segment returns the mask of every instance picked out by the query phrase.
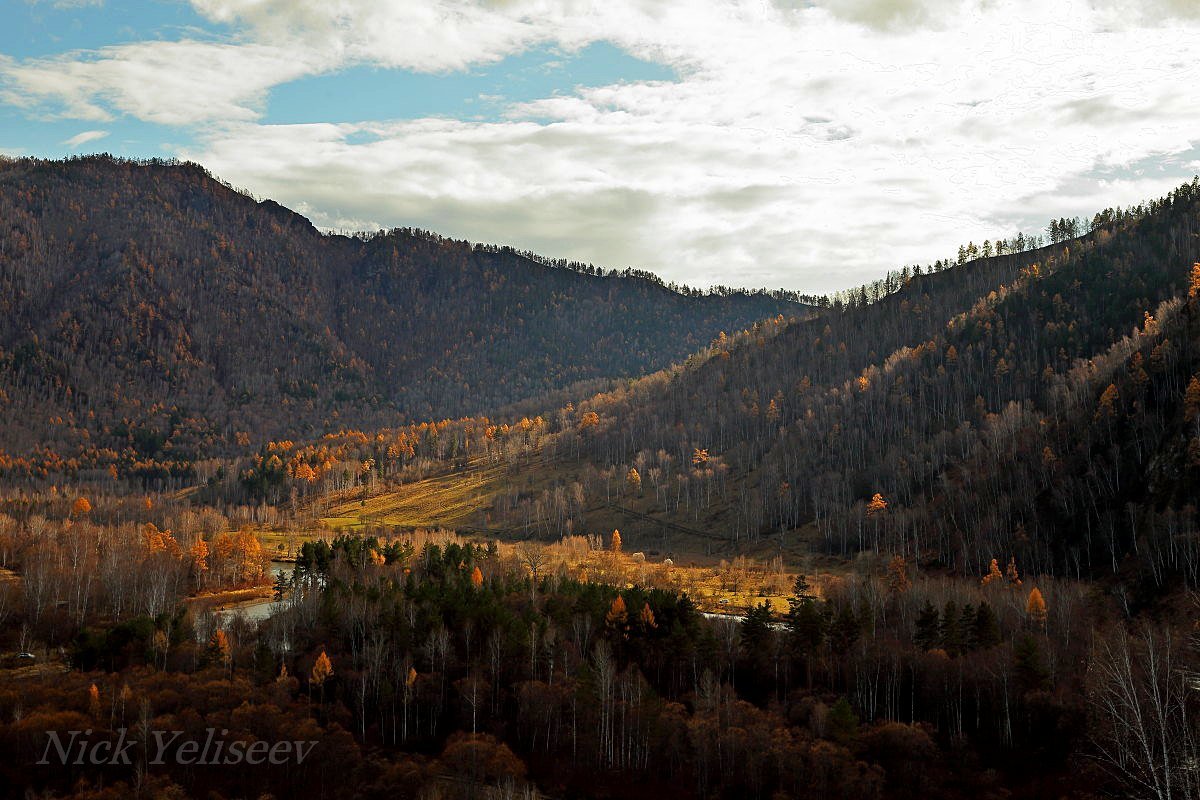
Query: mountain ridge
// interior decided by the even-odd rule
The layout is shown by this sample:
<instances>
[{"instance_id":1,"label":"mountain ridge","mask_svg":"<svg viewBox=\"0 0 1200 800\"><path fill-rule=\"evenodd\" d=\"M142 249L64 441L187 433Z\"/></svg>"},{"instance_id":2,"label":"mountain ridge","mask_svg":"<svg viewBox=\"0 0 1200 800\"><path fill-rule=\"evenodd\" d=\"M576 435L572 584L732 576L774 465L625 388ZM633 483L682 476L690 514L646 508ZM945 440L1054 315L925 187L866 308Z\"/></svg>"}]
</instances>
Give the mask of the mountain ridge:
<instances>
[{"instance_id":1,"label":"mountain ridge","mask_svg":"<svg viewBox=\"0 0 1200 800\"><path fill-rule=\"evenodd\" d=\"M634 377L683 357L723 330L739 329L763 317L805 312L805 305L767 294L702 295L679 292L638 272L592 274L581 269L559 269L508 248L480 246L406 229L355 237L321 234L306 218L270 200L255 201L194 165L94 157L65 162L6 160L0 166L0 285L5 289L0 327L0 387L7 397L2 440L11 456L42 447L83 463L113 462L110 449L124 468L141 461L180 462L229 451L252 431L255 438L310 436L346 425L380 425L408 419L453 417L511 404L582 381Z\"/></svg>"}]
</instances>

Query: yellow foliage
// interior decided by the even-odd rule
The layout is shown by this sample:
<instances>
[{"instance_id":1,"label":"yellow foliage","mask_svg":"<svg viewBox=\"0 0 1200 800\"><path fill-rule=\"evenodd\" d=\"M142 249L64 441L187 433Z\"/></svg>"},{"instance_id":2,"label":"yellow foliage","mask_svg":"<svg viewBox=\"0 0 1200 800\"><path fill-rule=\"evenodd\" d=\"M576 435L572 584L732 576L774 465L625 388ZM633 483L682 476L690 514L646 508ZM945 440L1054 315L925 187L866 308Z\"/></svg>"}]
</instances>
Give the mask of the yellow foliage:
<instances>
[{"instance_id":1,"label":"yellow foliage","mask_svg":"<svg viewBox=\"0 0 1200 800\"><path fill-rule=\"evenodd\" d=\"M998 560L994 558L991 560L988 573L981 579L981 585L988 586L998 582L1004 577L998 566Z\"/></svg>"},{"instance_id":2,"label":"yellow foliage","mask_svg":"<svg viewBox=\"0 0 1200 800\"><path fill-rule=\"evenodd\" d=\"M888 507L887 502L880 493L875 493L867 506L867 513L869 517L886 511Z\"/></svg>"},{"instance_id":3,"label":"yellow foliage","mask_svg":"<svg viewBox=\"0 0 1200 800\"><path fill-rule=\"evenodd\" d=\"M644 628L651 629L657 628L656 621L653 612L648 603L645 603L639 617L640 621Z\"/></svg>"},{"instance_id":4,"label":"yellow foliage","mask_svg":"<svg viewBox=\"0 0 1200 800\"><path fill-rule=\"evenodd\" d=\"M322 650L313 666L311 673L311 682L319 686L323 685L333 674L333 670L331 662L324 650Z\"/></svg>"},{"instance_id":5,"label":"yellow foliage","mask_svg":"<svg viewBox=\"0 0 1200 800\"><path fill-rule=\"evenodd\" d=\"M626 605L622 596L618 594L611 604L609 612L606 615L606 623L609 627L619 629L624 627L628 622L628 615Z\"/></svg>"}]
</instances>

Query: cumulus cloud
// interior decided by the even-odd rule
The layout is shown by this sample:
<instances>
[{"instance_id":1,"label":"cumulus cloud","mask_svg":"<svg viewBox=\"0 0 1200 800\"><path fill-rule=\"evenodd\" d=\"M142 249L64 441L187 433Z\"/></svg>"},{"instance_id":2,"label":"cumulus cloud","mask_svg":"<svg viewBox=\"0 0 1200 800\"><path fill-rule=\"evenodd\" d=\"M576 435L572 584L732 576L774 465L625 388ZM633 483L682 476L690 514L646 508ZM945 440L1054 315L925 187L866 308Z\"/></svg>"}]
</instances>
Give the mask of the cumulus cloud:
<instances>
[{"instance_id":1,"label":"cumulus cloud","mask_svg":"<svg viewBox=\"0 0 1200 800\"><path fill-rule=\"evenodd\" d=\"M150 42L37 62L0 64L16 100L41 104L51 97L84 120L120 113L194 127L195 144L184 152L233 182L301 209L326 227L416 225L471 239L505 242L608 266L637 265L689 283L753 284L824 290L846 286L897 265L952 255L960 242L1011 234L1014 228L1158 194L1182 179L1200 126L1200 64L1187 56L1197 33L1183 0L1157 0L1129 11L1122 0L1068 0L1051 8L1035 0L829 0L765 3L736 0L486 1L388 2L384 0L193 0L201 14L240 30L238 42ZM497 61L536 45L569 50L605 40L637 56L673 67L677 81L615 83L509 106L497 120L383 120L356 124L266 125L258 121L262 100L273 84L358 63L436 73ZM154 71L159 87L135 85ZM1157 160L1171 169L1144 169Z\"/></svg>"},{"instance_id":2,"label":"cumulus cloud","mask_svg":"<svg viewBox=\"0 0 1200 800\"><path fill-rule=\"evenodd\" d=\"M73 149L82 146L82 145L108 136L108 132L104 130L88 130L75 135L62 142L63 145Z\"/></svg>"}]
</instances>

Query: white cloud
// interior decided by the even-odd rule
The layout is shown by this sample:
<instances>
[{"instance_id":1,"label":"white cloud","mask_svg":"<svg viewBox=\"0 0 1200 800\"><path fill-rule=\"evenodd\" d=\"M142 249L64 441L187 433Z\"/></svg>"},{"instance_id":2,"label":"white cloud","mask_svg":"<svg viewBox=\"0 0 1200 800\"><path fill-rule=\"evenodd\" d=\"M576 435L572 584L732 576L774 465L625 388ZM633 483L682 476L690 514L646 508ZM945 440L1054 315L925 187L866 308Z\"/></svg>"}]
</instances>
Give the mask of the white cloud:
<instances>
[{"instance_id":1,"label":"white cloud","mask_svg":"<svg viewBox=\"0 0 1200 800\"><path fill-rule=\"evenodd\" d=\"M193 0L200 13L241 30L236 42L152 42L34 63L0 64L14 98L35 105L54 98L84 120L120 113L173 124L203 124L187 153L227 179L298 208L329 228L370 220L386 226L413 224L476 240L500 241L609 266L641 265L675 280L833 289L877 275L886 268L951 255L959 243L1041 225L1046 216L1083 213L1161 193L1183 178L1185 161L1169 157L1192 150L1200 132L1200 63L1189 56L1197 31L1184 0L1157 0L1132 11L1131 0L1068 0L1051 8L1035 0L829 0L768 4L746 0L611 0L607 2L528 0L389 2L382 0ZM457 70L547 43L568 50L599 39L674 68L681 80L593 87L508 108L502 121L415 120L349 124L270 126L256 120L269 87L296 77L361 63L431 72ZM1173 164L1168 170L1135 170L1158 159Z\"/></svg>"},{"instance_id":2,"label":"white cloud","mask_svg":"<svg viewBox=\"0 0 1200 800\"><path fill-rule=\"evenodd\" d=\"M88 130L80 133L62 142L63 145L73 149L85 144L108 136L108 132L104 130Z\"/></svg>"},{"instance_id":3,"label":"white cloud","mask_svg":"<svg viewBox=\"0 0 1200 800\"><path fill-rule=\"evenodd\" d=\"M0 63L0 101L51 117L104 121L124 113L146 121L170 125L185 125L216 121L255 119L270 87L328 67L317 53L292 51L275 46L182 40L178 41L151 41L103 48L97 51L19 62Z\"/></svg>"}]
</instances>

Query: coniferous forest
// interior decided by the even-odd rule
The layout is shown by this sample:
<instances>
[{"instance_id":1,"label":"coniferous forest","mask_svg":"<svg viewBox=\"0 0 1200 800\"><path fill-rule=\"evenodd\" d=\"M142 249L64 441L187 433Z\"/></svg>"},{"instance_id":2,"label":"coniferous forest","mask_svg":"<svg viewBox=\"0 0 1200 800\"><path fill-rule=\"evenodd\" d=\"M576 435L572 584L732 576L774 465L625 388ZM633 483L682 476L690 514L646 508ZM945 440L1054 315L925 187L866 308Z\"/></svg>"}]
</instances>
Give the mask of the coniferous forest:
<instances>
[{"instance_id":1,"label":"coniferous forest","mask_svg":"<svg viewBox=\"0 0 1200 800\"><path fill-rule=\"evenodd\" d=\"M637 269L617 272L405 229L351 237L320 232L287 208L226 186L197 164L90 159L0 161L0 793L43 798L1184 798L1200 796L1200 517L1200 184L1195 179L1158 198L990 241L830 296L673 286Z\"/></svg>"}]
</instances>

